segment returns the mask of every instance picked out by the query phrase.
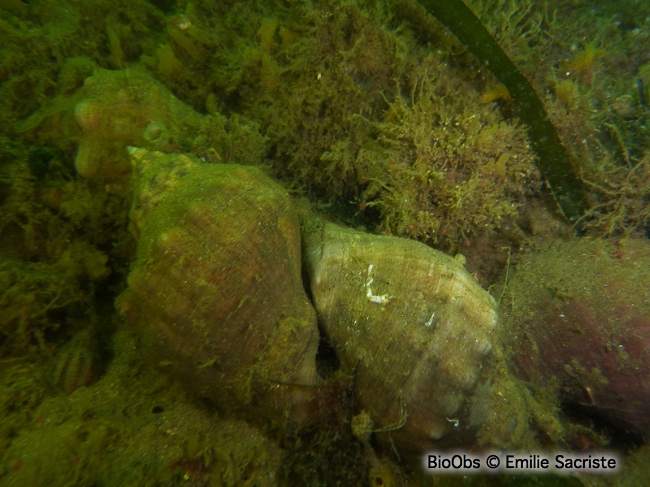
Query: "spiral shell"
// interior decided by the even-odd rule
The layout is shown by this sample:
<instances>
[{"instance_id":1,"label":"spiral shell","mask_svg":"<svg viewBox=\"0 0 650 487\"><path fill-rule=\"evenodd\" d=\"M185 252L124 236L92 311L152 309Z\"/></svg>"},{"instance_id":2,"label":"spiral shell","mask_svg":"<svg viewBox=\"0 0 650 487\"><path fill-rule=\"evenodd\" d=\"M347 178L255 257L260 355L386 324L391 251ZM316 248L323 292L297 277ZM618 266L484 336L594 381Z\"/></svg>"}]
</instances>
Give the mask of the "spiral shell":
<instances>
[{"instance_id":1,"label":"spiral shell","mask_svg":"<svg viewBox=\"0 0 650 487\"><path fill-rule=\"evenodd\" d=\"M521 376L539 387L555 387L562 403L577 406L582 416L590 416L601 425L608 425L618 432L626 430L650 438L650 242L646 239L631 239L614 242L604 239L583 238L565 242L558 242L549 248L521 259L512 281L512 289L516 289L516 305L504 327L509 331L507 344L512 353L513 363Z\"/></svg>"},{"instance_id":2,"label":"spiral shell","mask_svg":"<svg viewBox=\"0 0 650 487\"><path fill-rule=\"evenodd\" d=\"M146 74L132 69L117 71L98 69L85 82L80 94L80 99L74 108L74 116L82 132L74 167L83 178L110 183L124 180L130 171L130 162L126 147L130 145L138 145L165 152L172 152L190 148L194 138L204 118L179 100L165 87Z\"/></svg>"},{"instance_id":3,"label":"spiral shell","mask_svg":"<svg viewBox=\"0 0 650 487\"><path fill-rule=\"evenodd\" d=\"M496 303L455 259L416 242L393 237L376 236L313 221L305 223L303 234L304 256L313 300L324 332L337 346L342 365L355 374L356 395L359 407L369 412L376 432L389 432L394 444L403 450L420 450L431 446L447 435L460 441L460 432L466 431L469 399L481 375L491 346L491 336L496 326Z\"/></svg>"},{"instance_id":4,"label":"spiral shell","mask_svg":"<svg viewBox=\"0 0 650 487\"><path fill-rule=\"evenodd\" d=\"M131 149L137 181L131 219L138 242L138 256L128 277L128 287L118 299L118 308L128 322L138 329L145 345L157 363L197 393L228 409L242 408L275 422L289 418L298 421L306 420L304 407L310 387L317 382L315 361L318 339L315 311L307 299L302 283L299 222L287 192L254 168L233 165L203 164L190 156L165 154L138 149Z\"/></svg>"}]
</instances>

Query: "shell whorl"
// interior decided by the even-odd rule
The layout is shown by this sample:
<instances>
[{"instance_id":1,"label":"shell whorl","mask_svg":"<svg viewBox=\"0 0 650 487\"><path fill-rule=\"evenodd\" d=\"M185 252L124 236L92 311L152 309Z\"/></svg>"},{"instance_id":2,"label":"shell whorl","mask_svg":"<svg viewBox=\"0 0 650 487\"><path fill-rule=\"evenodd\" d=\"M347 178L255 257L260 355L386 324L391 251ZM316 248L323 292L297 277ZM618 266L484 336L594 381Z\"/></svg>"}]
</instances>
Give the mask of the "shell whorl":
<instances>
[{"instance_id":1,"label":"shell whorl","mask_svg":"<svg viewBox=\"0 0 650 487\"><path fill-rule=\"evenodd\" d=\"M395 443L406 448L423 448L448 435L466 413L466 402L474 390L492 345L491 336L496 324L496 303L455 259L419 243L399 238L377 236L342 228L332 224L311 222L304 225L304 259L309 277L312 296L324 333L338 345L342 364L355 374L356 395L360 407L369 411L378 430L393 430L391 435Z\"/></svg>"},{"instance_id":2,"label":"shell whorl","mask_svg":"<svg viewBox=\"0 0 650 487\"><path fill-rule=\"evenodd\" d=\"M192 156L175 155L132 149L136 181L133 207L131 213L132 227L138 240L138 254L128 277L128 287L118 299L118 309L139 332L147 349L155 362L200 395L207 397L224 408L250 410L273 421L305 420L308 386L318 383L315 360L319 340L315 312L303 290L301 272L300 224L290 198L284 189L254 168L234 165L202 163Z\"/></svg>"}]
</instances>

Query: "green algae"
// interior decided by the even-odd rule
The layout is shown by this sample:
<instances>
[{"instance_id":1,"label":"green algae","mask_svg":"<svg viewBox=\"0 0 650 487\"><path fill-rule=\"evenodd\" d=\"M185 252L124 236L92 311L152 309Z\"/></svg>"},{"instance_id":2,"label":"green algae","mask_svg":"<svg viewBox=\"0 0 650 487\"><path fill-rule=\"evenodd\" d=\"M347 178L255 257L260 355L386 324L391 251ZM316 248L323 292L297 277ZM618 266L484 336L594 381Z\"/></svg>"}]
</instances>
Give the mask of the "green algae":
<instances>
[{"instance_id":1,"label":"green algae","mask_svg":"<svg viewBox=\"0 0 650 487\"><path fill-rule=\"evenodd\" d=\"M570 222L575 222L583 216L588 208L581 181L576 177L568 156L535 91L520 71L502 50L484 26L467 6L461 0L451 0L443 2L435 0L420 0L421 4L450 30L507 88L514 102L518 115L527 126L530 139L533 147L538 156L538 164L564 214Z\"/></svg>"}]
</instances>

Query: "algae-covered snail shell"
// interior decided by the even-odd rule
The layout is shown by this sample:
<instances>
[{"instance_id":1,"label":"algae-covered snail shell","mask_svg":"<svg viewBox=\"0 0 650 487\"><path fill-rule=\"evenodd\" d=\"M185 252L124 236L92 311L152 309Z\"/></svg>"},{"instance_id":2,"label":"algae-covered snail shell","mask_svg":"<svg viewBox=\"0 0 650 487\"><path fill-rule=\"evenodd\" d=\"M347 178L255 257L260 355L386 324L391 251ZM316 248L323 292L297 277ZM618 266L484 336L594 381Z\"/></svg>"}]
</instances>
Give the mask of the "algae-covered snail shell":
<instances>
[{"instance_id":1,"label":"algae-covered snail shell","mask_svg":"<svg viewBox=\"0 0 650 487\"><path fill-rule=\"evenodd\" d=\"M492 347L491 335L496 325L496 304L456 259L416 242L399 238L371 235L316 221L304 224L303 252L313 300L324 333L337 344L342 365L354 374L355 394L360 407L369 412L376 432L389 432L393 443L404 450L421 451L446 437L449 443L462 444L469 413L468 402L484 370L485 359Z\"/></svg>"},{"instance_id":2,"label":"algae-covered snail shell","mask_svg":"<svg viewBox=\"0 0 650 487\"><path fill-rule=\"evenodd\" d=\"M366 411L375 432L390 432L390 438L399 449L414 451L431 446L446 436L452 443L463 444L462 432L467 430L468 402L485 369L496 319L495 302L456 260L422 244L399 238L374 236L305 217L302 234L297 215L287 192L256 169L234 165L204 164L192 157L131 149L136 187L131 215L132 226L138 240L138 253L128 278L128 287L118 299L118 309L137 330L154 360L197 393L224 407L279 423L304 424L317 418L314 404L341 411L346 408L317 375L316 359L319 336L317 317L323 333L334 343L345 375L350 378L359 411ZM308 300L300 268L304 266L313 303Z\"/></svg>"},{"instance_id":3,"label":"algae-covered snail shell","mask_svg":"<svg viewBox=\"0 0 650 487\"><path fill-rule=\"evenodd\" d=\"M131 214L132 226L138 240L136 260L128 277L128 287L118 298L117 307L127 321L136 328L154 361L197 393L228 409L242 409L274 421L307 421L305 405L312 386L318 382L315 359L318 343L316 316L302 286L299 220L287 192L255 168L221 164L203 164L191 156L165 154L138 149L130 149L134 165L135 193Z\"/></svg>"}]
</instances>

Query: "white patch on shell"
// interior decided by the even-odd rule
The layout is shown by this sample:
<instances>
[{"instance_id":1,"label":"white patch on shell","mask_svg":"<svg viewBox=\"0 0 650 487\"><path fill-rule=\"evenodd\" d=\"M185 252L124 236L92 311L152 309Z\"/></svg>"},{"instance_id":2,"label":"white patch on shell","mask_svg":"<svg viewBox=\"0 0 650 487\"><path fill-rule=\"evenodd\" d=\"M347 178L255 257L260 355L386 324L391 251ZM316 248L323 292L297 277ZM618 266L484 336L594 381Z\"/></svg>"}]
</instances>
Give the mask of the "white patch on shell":
<instances>
[{"instance_id":1,"label":"white patch on shell","mask_svg":"<svg viewBox=\"0 0 650 487\"><path fill-rule=\"evenodd\" d=\"M368 281L366 284L366 297L369 301L373 303L382 305L388 303L395 296L390 296L386 294L382 295L377 295L373 294L371 287L370 287L374 281L374 278L370 277L374 266L370 264L367 271L368 277Z\"/></svg>"}]
</instances>

